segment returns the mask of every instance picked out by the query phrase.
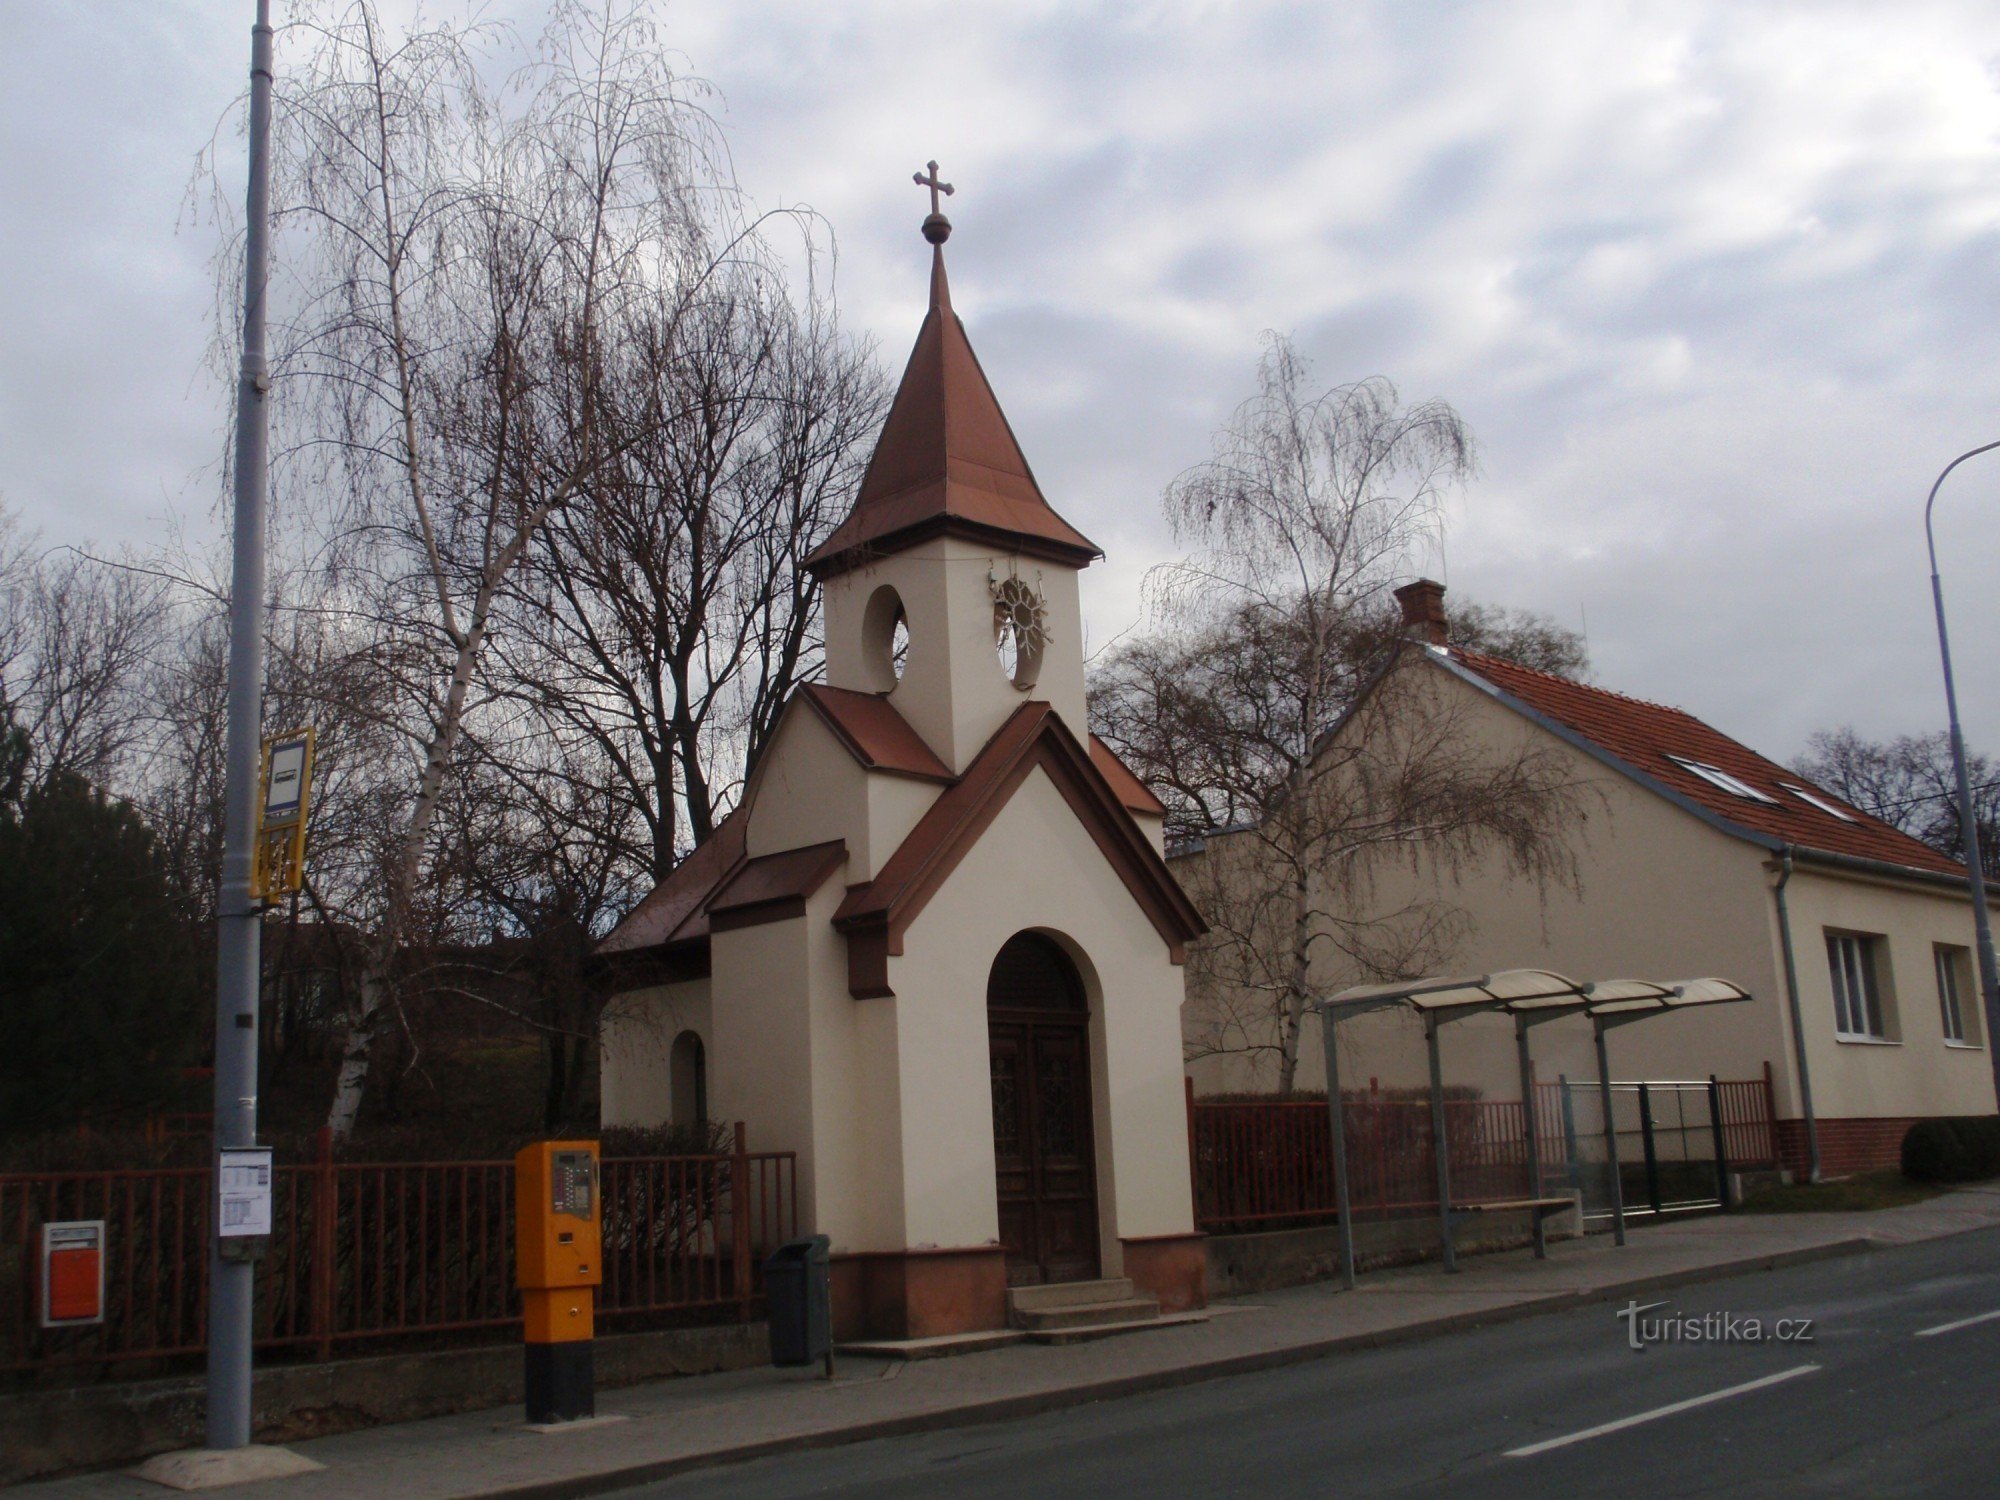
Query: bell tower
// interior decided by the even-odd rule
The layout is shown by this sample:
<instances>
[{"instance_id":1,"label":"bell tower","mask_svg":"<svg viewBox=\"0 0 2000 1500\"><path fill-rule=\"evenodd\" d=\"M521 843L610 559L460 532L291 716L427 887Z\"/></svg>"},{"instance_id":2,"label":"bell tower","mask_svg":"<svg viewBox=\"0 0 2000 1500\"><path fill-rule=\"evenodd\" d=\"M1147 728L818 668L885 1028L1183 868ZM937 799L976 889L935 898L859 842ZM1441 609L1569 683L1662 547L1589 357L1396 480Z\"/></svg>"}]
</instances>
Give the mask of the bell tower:
<instances>
[{"instance_id":1,"label":"bell tower","mask_svg":"<svg viewBox=\"0 0 2000 1500\"><path fill-rule=\"evenodd\" d=\"M953 193L932 163L914 180L933 195L921 232L932 247L930 304L850 515L804 562L823 585L828 685L884 695L956 774L1023 701L1048 701L1080 740L1086 733L1078 573L1102 552L1047 505L953 309L942 254L952 226L939 209L939 196Z\"/></svg>"}]
</instances>

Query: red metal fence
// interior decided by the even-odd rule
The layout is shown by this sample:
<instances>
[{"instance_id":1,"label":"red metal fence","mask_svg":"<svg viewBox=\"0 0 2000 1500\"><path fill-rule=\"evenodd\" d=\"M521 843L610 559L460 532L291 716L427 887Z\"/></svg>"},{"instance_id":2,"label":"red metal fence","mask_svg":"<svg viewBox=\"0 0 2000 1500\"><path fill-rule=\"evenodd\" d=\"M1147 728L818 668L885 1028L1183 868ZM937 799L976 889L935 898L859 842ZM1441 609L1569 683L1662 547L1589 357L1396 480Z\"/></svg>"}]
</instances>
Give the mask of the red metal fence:
<instances>
[{"instance_id":1,"label":"red metal fence","mask_svg":"<svg viewBox=\"0 0 2000 1500\"><path fill-rule=\"evenodd\" d=\"M1335 1218L1335 1195L1327 1104L1323 1100L1198 1103L1189 1098L1189 1132L1198 1228L1267 1228ZM1535 1180L1528 1169L1521 1101L1446 1100L1449 1174L1455 1203L1468 1204L1540 1195L1544 1180L1569 1165L1562 1084L1545 1082L1536 1088L1537 1124L1543 1175ZM1430 1102L1426 1099L1349 1098L1343 1104L1348 1154L1350 1205L1357 1218L1428 1214L1438 1212ZM1775 1163L1769 1080L1758 1079L1717 1085L1727 1155L1734 1166Z\"/></svg>"},{"instance_id":2,"label":"red metal fence","mask_svg":"<svg viewBox=\"0 0 2000 1500\"><path fill-rule=\"evenodd\" d=\"M315 1162L277 1167L274 1232L259 1270L255 1334L260 1349L296 1348L329 1358L339 1346L384 1347L400 1340L508 1328L522 1316L514 1276L514 1187L512 1162L340 1163L322 1139ZM209 1168L0 1175L0 1372L192 1355L205 1348L209 1214L213 1193ZM750 1318L766 1253L797 1233L795 1154L748 1152L740 1123L731 1153L705 1156L606 1159L602 1164L604 1281L598 1296L598 1318L614 1327L665 1313ZM36 1263L42 1222L102 1218L107 1226L106 1319L100 1326L40 1330Z\"/></svg>"}]
</instances>

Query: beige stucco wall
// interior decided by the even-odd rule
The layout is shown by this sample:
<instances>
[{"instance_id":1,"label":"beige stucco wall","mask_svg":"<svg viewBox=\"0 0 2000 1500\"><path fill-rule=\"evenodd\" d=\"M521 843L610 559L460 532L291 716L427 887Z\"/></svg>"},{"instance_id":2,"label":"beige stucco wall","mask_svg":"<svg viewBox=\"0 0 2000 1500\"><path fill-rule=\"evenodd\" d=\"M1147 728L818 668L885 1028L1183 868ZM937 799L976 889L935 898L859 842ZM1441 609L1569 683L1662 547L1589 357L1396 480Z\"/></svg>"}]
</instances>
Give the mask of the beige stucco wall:
<instances>
[{"instance_id":1,"label":"beige stucco wall","mask_svg":"<svg viewBox=\"0 0 2000 1500\"><path fill-rule=\"evenodd\" d=\"M673 1043L682 1032L692 1030L712 1052L713 1034L708 980L702 979L620 993L607 1002L600 1021L600 1120L604 1126L658 1127L674 1118L670 1057Z\"/></svg>"},{"instance_id":2,"label":"beige stucco wall","mask_svg":"<svg viewBox=\"0 0 2000 1500\"><path fill-rule=\"evenodd\" d=\"M789 1150L798 1154L798 1225L831 1237L836 1251L900 1248L900 1155L894 1077L894 1034L849 995L845 943L831 923L846 884L837 872L807 902L804 916L716 934L709 939L714 991L714 1045L708 1057L708 1101L717 1120L745 1120L752 1150Z\"/></svg>"},{"instance_id":3,"label":"beige stucco wall","mask_svg":"<svg viewBox=\"0 0 2000 1500\"><path fill-rule=\"evenodd\" d=\"M848 852L847 884L871 880L944 789L935 781L864 770L811 708L799 702L788 711L756 771L751 790L746 848L753 857L844 839Z\"/></svg>"},{"instance_id":4,"label":"beige stucco wall","mask_svg":"<svg viewBox=\"0 0 2000 1500\"><path fill-rule=\"evenodd\" d=\"M1819 871L1800 863L1787 889L1816 1114L1828 1118L1992 1113L1996 1107L1991 1065L1985 1048L1976 986L1961 994L1962 1011L1978 1046L1946 1043L1932 954L1935 943L1972 949L1974 940L1970 901L1941 891ZM1831 975L1825 941L1827 929L1878 936L1884 1007L1892 1043L1849 1041L1838 1038Z\"/></svg>"},{"instance_id":5,"label":"beige stucco wall","mask_svg":"<svg viewBox=\"0 0 2000 1500\"><path fill-rule=\"evenodd\" d=\"M903 954L889 961L894 998L859 1002L863 1012L893 1011L900 1073L903 1227L908 1245L960 1246L993 1242L998 1232L985 993L992 961L1008 937L1030 927L1057 936L1077 960L1091 998L1093 1092L1103 1261L1106 1274L1118 1273L1120 1237L1186 1233L1193 1227L1178 1021L1183 979L1158 935L1044 772L1031 774L909 929Z\"/></svg>"},{"instance_id":6,"label":"beige stucco wall","mask_svg":"<svg viewBox=\"0 0 2000 1500\"><path fill-rule=\"evenodd\" d=\"M845 839L850 856L866 866L871 856L868 784L873 778L847 752L813 709L802 702L793 702L757 768L750 788L746 852L754 857Z\"/></svg>"},{"instance_id":7,"label":"beige stucco wall","mask_svg":"<svg viewBox=\"0 0 2000 1500\"><path fill-rule=\"evenodd\" d=\"M906 670L888 698L946 764L960 773L1011 713L1029 698L1049 702L1079 734L1086 721L1078 572L1063 565L1019 558L956 538L940 538L842 574L825 584L827 682L832 686L875 692L880 679L867 657L864 626L868 600L885 584L897 590L911 636ZM990 576L1004 579L1013 572L1039 587L1046 601L1048 644L1032 693L1016 689L1001 670L995 649Z\"/></svg>"},{"instance_id":8,"label":"beige stucco wall","mask_svg":"<svg viewBox=\"0 0 2000 1500\"><path fill-rule=\"evenodd\" d=\"M1629 1078L1752 1078L1771 1062L1780 1117L1802 1113L1774 892L1777 871L1770 852L1715 828L1532 724L1470 686L1425 663L1437 690L1465 709L1464 728L1500 756L1530 739L1561 746L1575 779L1590 791L1588 817L1576 830L1579 888L1540 891L1491 862L1440 885L1441 895L1471 917L1470 929L1438 971L1475 973L1511 967L1544 967L1583 981L1615 977L1674 979L1713 974L1750 989L1753 1002L1642 1022L1608 1033L1613 1076ZM1933 943L1972 946L1970 902L1935 888L1813 868L1802 861L1787 890L1815 1110L1826 1119L1991 1112L1996 1102L1985 1049L1945 1043L1931 954ZM1827 928L1880 935L1886 943L1885 995L1897 1019L1898 1043L1887 1045L1838 1040L1824 938ZM1421 1029L1412 1016L1392 1012L1342 1023L1343 1077L1348 1086L1419 1087L1427 1076ZM1445 1078L1500 1098L1519 1095L1510 1023L1480 1017L1443 1032ZM1538 1078L1597 1076L1587 1021L1554 1021L1532 1033ZM1276 1080L1272 1061L1199 1057L1189 1065L1201 1093L1264 1090ZM1300 1084L1314 1089L1325 1085L1317 1023L1309 1021L1301 1052ZM1395 909L1425 872L1387 878L1378 893L1383 910ZM1204 1042L1205 1008L1198 997L1189 1000L1184 1017L1191 1052Z\"/></svg>"},{"instance_id":9,"label":"beige stucco wall","mask_svg":"<svg viewBox=\"0 0 2000 1500\"><path fill-rule=\"evenodd\" d=\"M1611 1031L1608 1043L1614 1075L1671 1078L1759 1076L1765 1059L1782 1064L1785 1042L1761 851L1711 828L1429 664L1419 664L1462 732L1496 758L1516 756L1528 745L1554 749L1581 796L1572 842L1577 858L1576 887L1539 886L1491 856L1451 876L1426 862L1384 870L1374 893L1377 910L1394 911L1428 891L1468 918L1467 929L1435 971L1473 973L1524 967L1549 968L1574 979L1725 977L1751 989L1756 1003L1652 1021ZM1428 1079L1421 1025L1405 1012L1384 1012L1342 1023L1342 1069L1347 1087L1417 1088ZM1474 1017L1442 1032L1446 1082L1476 1086L1491 1097L1518 1097L1519 1079L1511 1021ZM1531 1040L1538 1078L1596 1076L1589 1023L1571 1019L1536 1027ZM1198 1092L1255 1092L1275 1085L1275 1061L1229 1057L1191 1061ZM1300 1058L1300 1087L1324 1088L1323 1051L1316 1020L1308 1020ZM1199 1050L1204 1007L1191 998L1186 1013L1191 1048ZM1329 989L1364 981L1361 975L1330 970L1322 977Z\"/></svg>"}]
</instances>

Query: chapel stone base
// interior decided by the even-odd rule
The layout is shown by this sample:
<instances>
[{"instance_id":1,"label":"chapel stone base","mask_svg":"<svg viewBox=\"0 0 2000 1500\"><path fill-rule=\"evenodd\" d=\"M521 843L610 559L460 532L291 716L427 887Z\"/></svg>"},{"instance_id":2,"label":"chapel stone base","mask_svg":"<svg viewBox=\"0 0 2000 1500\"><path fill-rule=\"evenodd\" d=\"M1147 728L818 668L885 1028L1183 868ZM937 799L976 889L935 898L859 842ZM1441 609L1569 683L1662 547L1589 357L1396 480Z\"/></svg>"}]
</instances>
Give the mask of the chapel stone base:
<instances>
[{"instance_id":1,"label":"chapel stone base","mask_svg":"<svg viewBox=\"0 0 2000 1500\"><path fill-rule=\"evenodd\" d=\"M1204 1308L1207 1304L1207 1275L1206 1234L1194 1233L1121 1239L1124 1275L1132 1281L1136 1291L1156 1297L1162 1313L1175 1313Z\"/></svg>"},{"instance_id":2,"label":"chapel stone base","mask_svg":"<svg viewBox=\"0 0 2000 1500\"><path fill-rule=\"evenodd\" d=\"M832 1315L835 1341L919 1339L1005 1328L1007 1322L1005 1253L998 1245L977 1247L835 1254L831 1264Z\"/></svg>"}]
</instances>

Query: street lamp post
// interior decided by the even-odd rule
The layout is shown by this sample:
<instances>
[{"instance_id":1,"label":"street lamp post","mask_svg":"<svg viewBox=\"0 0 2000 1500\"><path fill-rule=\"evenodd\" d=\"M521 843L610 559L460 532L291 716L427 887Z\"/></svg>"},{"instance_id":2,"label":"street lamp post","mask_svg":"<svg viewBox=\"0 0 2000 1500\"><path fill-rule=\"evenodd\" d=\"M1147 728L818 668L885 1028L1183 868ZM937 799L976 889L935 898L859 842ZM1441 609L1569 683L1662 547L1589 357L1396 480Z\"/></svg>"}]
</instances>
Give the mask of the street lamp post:
<instances>
[{"instance_id":1,"label":"street lamp post","mask_svg":"<svg viewBox=\"0 0 2000 1500\"><path fill-rule=\"evenodd\" d=\"M257 1129L257 1023L261 985L261 907L252 887L260 766L269 379L265 352L272 46L269 0L257 0L252 48L242 347L237 386L234 477L233 552L230 607L225 835L217 917L218 973L215 1037L213 1166L220 1185L222 1150L255 1146ZM216 1450L241 1449L251 1442L254 1262L225 1255L218 1213L211 1228L206 1446Z\"/></svg>"},{"instance_id":2,"label":"street lamp post","mask_svg":"<svg viewBox=\"0 0 2000 1500\"><path fill-rule=\"evenodd\" d=\"M1957 788L1963 852L1968 871L1975 926L1980 982L1988 1048L1996 1079L1996 1088L2000 1090L2000 965L1996 965L1995 950L1986 899L1977 825L1958 710L1932 523L1932 511L1939 488L1953 470L1968 459L2000 447L1999 441L1969 450L1947 464L1932 487L1925 507L1925 530L1931 571L1930 576L1949 719L1949 736Z\"/></svg>"}]
</instances>

